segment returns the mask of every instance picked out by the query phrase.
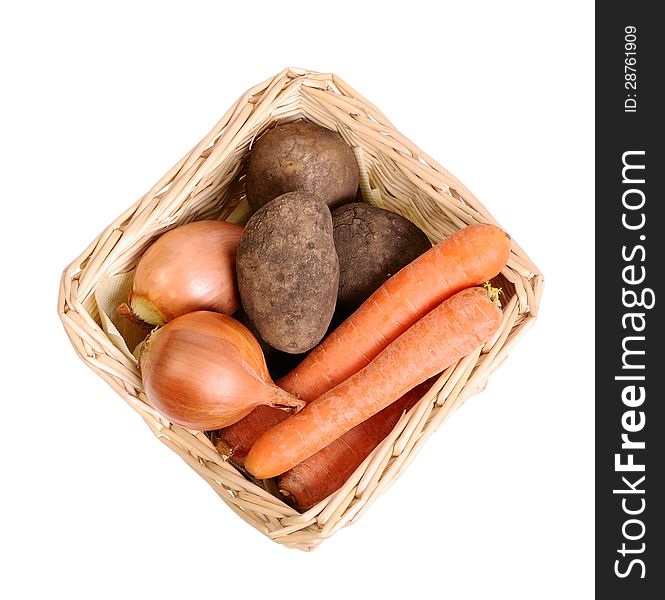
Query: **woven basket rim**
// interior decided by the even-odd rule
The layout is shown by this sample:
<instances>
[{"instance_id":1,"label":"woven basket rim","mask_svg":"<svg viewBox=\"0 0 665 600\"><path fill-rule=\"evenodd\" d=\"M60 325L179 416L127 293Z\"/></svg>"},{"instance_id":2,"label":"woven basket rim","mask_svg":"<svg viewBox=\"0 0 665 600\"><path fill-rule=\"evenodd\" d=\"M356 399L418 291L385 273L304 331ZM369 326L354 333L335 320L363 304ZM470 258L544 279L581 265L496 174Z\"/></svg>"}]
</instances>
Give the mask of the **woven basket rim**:
<instances>
[{"instance_id":1,"label":"woven basket rim","mask_svg":"<svg viewBox=\"0 0 665 600\"><path fill-rule=\"evenodd\" d=\"M499 277L506 291L503 324L497 333L482 349L448 369L338 491L302 515L245 477L221 457L204 433L190 431L169 422L147 404L137 367L118 349L100 327L93 293L101 280L130 270L152 239L170 228L196 218L227 218L242 197L242 161L257 136L274 123L304 118L338 131L352 147L358 148L369 174L369 184L379 192L386 208L406 214L433 239L440 239L463 226L481 222L499 225L465 185L403 136L377 108L336 75L290 67L246 91L199 143L170 169L150 190L108 225L62 273L57 311L76 353L138 412L156 436L201 475L237 515L282 545L310 551L341 528L359 519L374 501L398 478L432 433L465 399L484 388L490 374L503 363L514 344L536 319L544 282L542 274L513 238L510 260Z\"/></svg>"}]
</instances>

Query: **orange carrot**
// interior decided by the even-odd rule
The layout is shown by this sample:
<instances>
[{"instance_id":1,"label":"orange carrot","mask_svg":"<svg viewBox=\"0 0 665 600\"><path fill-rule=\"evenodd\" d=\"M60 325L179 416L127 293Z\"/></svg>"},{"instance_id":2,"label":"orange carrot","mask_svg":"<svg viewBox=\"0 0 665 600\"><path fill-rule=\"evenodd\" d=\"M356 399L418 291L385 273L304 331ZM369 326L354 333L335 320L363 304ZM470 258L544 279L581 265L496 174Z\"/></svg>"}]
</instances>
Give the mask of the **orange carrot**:
<instances>
[{"instance_id":1,"label":"orange carrot","mask_svg":"<svg viewBox=\"0 0 665 600\"><path fill-rule=\"evenodd\" d=\"M435 381L434 377L414 388L372 417L356 426L326 447L281 475L278 480L278 488L287 503L302 512L307 510L342 487L355 470L392 430L404 412L412 408L427 391Z\"/></svg>"},{"instance_id":2,"label":"orange carrot","mask_svg":"<svg viewBox=\"0 0 665 600\"><path fill-rule=\"evenodd\" d=\"M489 298L486 291L481 288L471 288L460 292L437 307L411 327L384 350L368 365L309 404L302 410L263 433L251 448L245 460L245 469L258 479L274 477L290 469L328 445L358 424L366 420L433 375L445 369L486 342L500 327L502 312Z\"/></svg>"},{"instance_id":3,"label":"orange carrot","mask_svg":"<svg viewBox=\"0 0 665 600\"><path fill-rule=\"evenodd\" d=\"M402 269L379 288L343 323L317 347L291 372L276 382L282 388L308 402L318 397L363 368L391 342L440 303L462 289L482 283L498 274L507 262L510 250L510 237L498 227L483 224L466 227L443 240ZM232 462L242 467L247 453L260 434L286 418L284 412L268 407L259 407L239 422L218 432L219 444L232 455Z\"/></svg>"}]
</instances>

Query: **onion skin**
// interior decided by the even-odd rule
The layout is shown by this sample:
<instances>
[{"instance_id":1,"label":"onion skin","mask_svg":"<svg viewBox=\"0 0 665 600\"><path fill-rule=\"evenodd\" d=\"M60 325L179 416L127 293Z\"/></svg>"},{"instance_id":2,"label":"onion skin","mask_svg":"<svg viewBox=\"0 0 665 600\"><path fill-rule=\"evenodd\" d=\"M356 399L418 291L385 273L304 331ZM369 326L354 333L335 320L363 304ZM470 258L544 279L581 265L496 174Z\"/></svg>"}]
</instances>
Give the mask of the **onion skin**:
<instances>
[{"instance_id":1,"label":"onion skin","mask_svg":"<svg viewBox=\"0 0 665 600\"><path fill-rule=\"evenodd\" d=\"M120 314L136 322L162 325L183 314L199 310L208 310L229 314L234 313L240 306L235 270L235 259L240 238L243 231L243 226L221 221L204 220L186 224L165 233L150 246L141 258L137 266L128 306L123 304L117 309Z\"/></svg>"},{"instance_id":2,"label":"onion skin","mask_svg":"<svg viewBox=\"0 0 665 600\"><path fill-rule=\"evenodd\" d=\"M226 427L238 421L258 406L264 404L287 410L298 410L304 406L304 402L290 395L271 381L259 343L241 323L229 316L209 311L197 311L180 316L152 333L146 341L140 359L140 366L144 387L149 403L172 422L190 429L206 431Z\"/></svg>"}]
</instances>

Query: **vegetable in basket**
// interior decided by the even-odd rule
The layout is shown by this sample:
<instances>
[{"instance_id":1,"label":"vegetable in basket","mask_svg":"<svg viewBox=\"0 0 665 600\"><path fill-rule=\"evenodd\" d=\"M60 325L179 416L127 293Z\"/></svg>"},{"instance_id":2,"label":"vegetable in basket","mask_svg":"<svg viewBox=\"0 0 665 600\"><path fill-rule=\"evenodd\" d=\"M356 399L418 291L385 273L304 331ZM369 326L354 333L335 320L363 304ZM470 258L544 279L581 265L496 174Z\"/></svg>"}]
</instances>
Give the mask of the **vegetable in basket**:
<instances>
[{"instance_id":1,"label":"vegetable in basket","mask_svg":"<svg viewBox=\"0 0 665 600\"><path fill-rule=\"evenodd\" d=\"M477 287L462 290L431 311L389 345L365 367L309 404L298 413L279 423L261 435L251 448L245 460L245 469L256 478L263 479L277 476L287 471L327 446L351 429L386 407L422 382L450 366L488 341L501 325L503 312L490 298L486 290Z\"/></svg>"},{"instance_id":2,"label":"vegetable in basket","mask_svg":"<svg viewBox=\"0 0 665 600\"><path fill-rule=\"evenodd\" d=\"M138 262L128 304L118 306L118 313L136 322L161 325L183 314L198 310L211 310L228 314L234 313L240 307L235 275L235 258L243 227L227 222L204 220L189 223L171 230L159 237L146 251Z\"/></svg>"},{"instance_id":3,"label":"vegetable in basket","mask_svg":"<svg viewBox=\"0 0 665 600\"><path fill-rule=\"evenodd\" d=\"M307 401L314 400L364 367L390 343L413 324L443 301L462 289L482 283L498 274L506 264L510 250L510 237L498 227L482 224L464 228L441 241L401 270L378 289L349 318L330 334L291 372L277 381L278 385L290 393ZM282 412L262 406L237 423L218 433L219 445L224 448L235 464L242 466L250 447L263 432L286 418Z\"/></svg>"},{"instance_id":4,"label":"vegetable in basket","mask_svg":"<svg viewBox=\"0 0 665 600\"><path fill-rule=\"evenodd\" d=\"M209 311L197 311L180 316L150 334L143 347L140 359L140 369L147 398L151 405L173 422L187 428L198 430L209 430L227 426L239 420L256 407L263 404L285 410L301 409L303 401L293 397L272 382L259 343L243 325L229 316Z\"/></svg>"},{"instance_id":5,"label":"vegetable in basket","mask_svg":"<svg viewBox=\"0 0 665 600\"><path fill-rule=\"evenodd\" d=\"M283 193L301 191L316 194L331 208L354 200L359 186L358 166L353 152L338 133L310 122L298 121L277 126L263 134L255 143L250 154L246 178L246 193L250 205L255 211Z\"/></svg>"},{"instance_id":6,"label":"vegetable in basket","mask_svg":"<svg viewBox=\"0 0 665 600\"><path fill-rule=\"evenodd\" d=\"M329 209L319 197L306 192L290 192L278 197L261 208L250 218L241 237L236 259L238 284L243 309L261 336L270 346L291 354L298 354L313 348L325 335L333 315L338 291L339 265L333 239L332 220Z\"/></svg>"}]
</instances>

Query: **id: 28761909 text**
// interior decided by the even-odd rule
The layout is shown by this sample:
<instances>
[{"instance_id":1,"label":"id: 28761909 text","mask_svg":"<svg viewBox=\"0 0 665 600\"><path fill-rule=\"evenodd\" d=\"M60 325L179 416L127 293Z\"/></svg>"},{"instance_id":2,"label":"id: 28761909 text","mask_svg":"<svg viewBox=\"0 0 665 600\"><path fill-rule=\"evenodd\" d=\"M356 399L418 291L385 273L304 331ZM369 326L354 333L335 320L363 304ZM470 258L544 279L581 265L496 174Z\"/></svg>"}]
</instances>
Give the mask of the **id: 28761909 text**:
<instances>
[{"instance_id":1,"label":"id: 28761909 text","mask_svg":"<svg viewBox=\"0 0 665 600\"><path fill-rule=\"evenodd\" d=\"M637 28L634 26L626 26L624 29L624 46L625 50L624 71L624 87L626 91L626 96L624 102L624 112L631 113L637 112Z\"/></svg>"}]
</instances>

